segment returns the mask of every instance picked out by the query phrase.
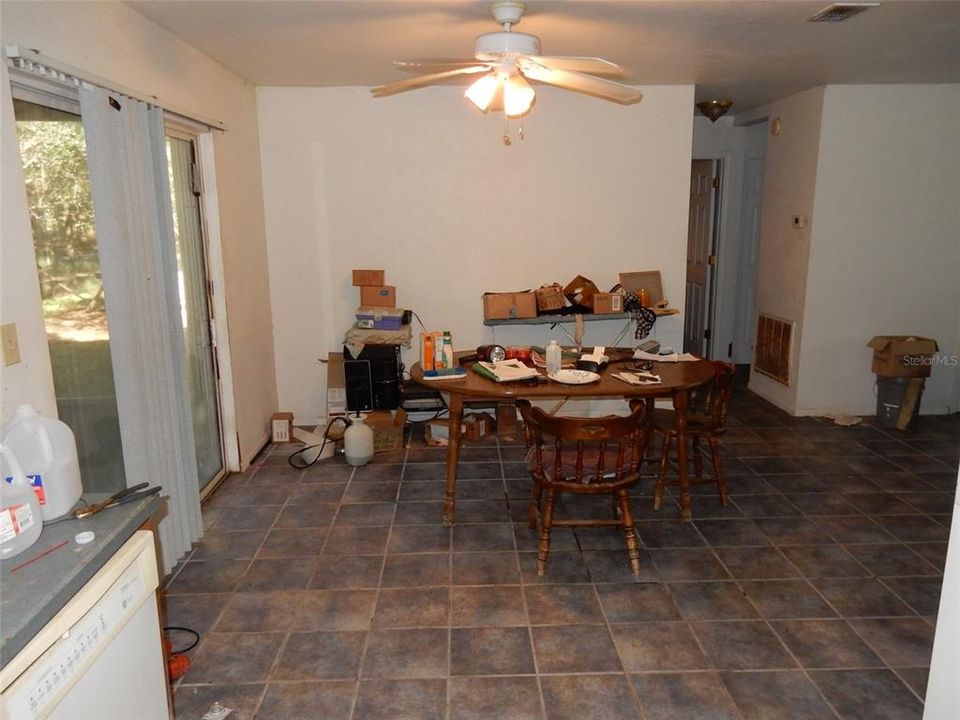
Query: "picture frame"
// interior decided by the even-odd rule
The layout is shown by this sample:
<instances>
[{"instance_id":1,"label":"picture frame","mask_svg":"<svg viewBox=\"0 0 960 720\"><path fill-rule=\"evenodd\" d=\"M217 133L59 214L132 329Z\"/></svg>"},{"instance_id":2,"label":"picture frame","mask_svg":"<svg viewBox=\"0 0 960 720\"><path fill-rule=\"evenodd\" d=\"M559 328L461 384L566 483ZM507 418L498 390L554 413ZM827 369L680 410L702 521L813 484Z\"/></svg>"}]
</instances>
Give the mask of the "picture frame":
<instances>
[{"instance_id":1,"label":"picture frame","mask_svg":"<svg viewBox=\"0 0 960 720\"><path fill-rule=\"evenodd\" d=\"M637 292L641 289L646 289L650 296L651 305L655 307L665 300L662 285L661 274L659 270L625 272L619 273L619 281L624 290Z\"/></svg>"}]
</instances>

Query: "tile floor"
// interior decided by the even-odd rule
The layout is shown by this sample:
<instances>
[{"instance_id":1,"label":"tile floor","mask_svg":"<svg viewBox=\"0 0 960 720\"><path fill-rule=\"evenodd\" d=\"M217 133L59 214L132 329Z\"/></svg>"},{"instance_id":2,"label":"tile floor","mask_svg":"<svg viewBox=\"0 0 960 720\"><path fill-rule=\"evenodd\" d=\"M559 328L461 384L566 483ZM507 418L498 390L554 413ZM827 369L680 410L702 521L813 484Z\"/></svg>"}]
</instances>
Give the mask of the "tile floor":
<instances>
[{"instance_id":1,"label":"tile floor","mask_svg":"<svg viewBox=\"0 0 960 720\"><path fill-rule=\"evenodd\" d=\"M866 426L841 429L814 419L791 418L744 390L737 392L724 448L732 503L722 510L707 485L694 498L695 523L678 524L675 502L656 514L650 507L651 479L642 483L633 502L643 546L643 572L638 582L630 575L619 532L609 529L557 530L546 577L535 575L535 537L523 522L528 490L520 446L468 445L461 456L457 525L447 530L440 522L444 453L413 440L410 448L354 470L338 459L302 472L286 466L287 447L271 447L248 472L230 477L203 508L207 535L168 583L165 600L167 623L192 627L204 634L189 672L174 690L177 720L199 719L215 699L237 711L236 718L474 719L569 718L715 719L920 718L931 649L960 447L960 417L924 417L912 434ZM563 509L574 514L584 511L591 499L576 498Z\"/></svg>"}]
</instances>

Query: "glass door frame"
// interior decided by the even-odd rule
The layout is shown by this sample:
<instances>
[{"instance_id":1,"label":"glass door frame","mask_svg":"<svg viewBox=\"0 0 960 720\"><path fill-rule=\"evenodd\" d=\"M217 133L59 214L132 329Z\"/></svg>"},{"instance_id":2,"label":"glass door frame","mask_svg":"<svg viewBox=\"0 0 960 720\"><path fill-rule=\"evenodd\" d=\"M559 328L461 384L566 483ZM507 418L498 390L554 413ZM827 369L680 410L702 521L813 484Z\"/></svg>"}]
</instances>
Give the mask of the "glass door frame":
<instances>
[{"instance_id":1,"label":"glass door frame","mask_svg":"<svg viewBox=\"0 0 960 720\"><path fill-rule=\"evenodd\" d=\"M212 160L213 136L209 129L167 113L165 120L165 135L192 143L200 189L198 199L200 232L202 236L207 308L214 364L222 469L206 485L199 489L201 501L211 494L228 474L240 471L239 454L234 411L226 317L221 249L215 190L215 175L206 169L214 166Z\"/></svg>"}]
</instances>

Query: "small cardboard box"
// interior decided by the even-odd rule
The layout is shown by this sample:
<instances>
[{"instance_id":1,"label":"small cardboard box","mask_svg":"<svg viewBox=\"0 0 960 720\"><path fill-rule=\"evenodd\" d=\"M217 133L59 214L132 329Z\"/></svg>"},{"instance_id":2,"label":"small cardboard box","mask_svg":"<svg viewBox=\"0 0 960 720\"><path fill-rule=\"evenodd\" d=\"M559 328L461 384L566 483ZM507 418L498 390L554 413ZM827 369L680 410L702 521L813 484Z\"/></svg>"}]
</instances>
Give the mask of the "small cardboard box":
<instances>
[{"instance_id":1,"label":"small cardboard box","mask_svg":"<svg viewBox=\"0 0 960 720\"><path fill-rule=\"evenodd\" d=\"M593 312L596 314L610 314L623 313L623 295L620 293L595 293L592 298L593 302Z\"/></svg>"},{"instance_id":2,"label":"small cardboard box","mask_svg":"<svg viewBox=\"0 0 960 720\"><path fill-rule=\"evenodd\" d=\"M392 308L396 308L396 288L393 286L361 286L361 306L371 307Z\"/></svg>"},{"instance_id":3,"label":"small cardboard box","mask_svg":"<svg viewBox=\"0 0 960 720\"><path fill-rule=\"evenodd\" d=\"M449 444L449 421L446 419L434 419L429 421L424 425L425 440L426 444L433 446L444 447Z\"/></svg>"},{"instance_id":4,"label":"small cardboard box","mask_svg":"<svg viewBox=\"0 0 960 720\"><path fill-rule=\"evenodd\" d=\"M533 318L537 316L536 296L533 292L525 291L524 292L502 293L484 293L483 300L484 318L487 320L529 318Z\"/></svg>"},{"instance_id":5,"label":"small cardboard box","mask_svg":"<svg viewBox=\"0 0 960 720\"><path fill-rule=\"evenodd\" d=\"M538 312L542 312L562 309L566 304L562 289L558 283L542 286L535 291L537 308Z\"/></svg>"},{"instance_id":6,"label":"small cardboard box","mask_svg":"<svg viewBox=\"0 0 960 720\"><path fill-rule=\"evenodd\" d=\"M352 284L359 287L368 286L372 286L376 287L385 285L385 270L352 269Z\"/></svg>"},{"instance_id":7,"label":"small cardboard box","mask_svg":"<svg viewBox=\"0 0 960 720\"><path fill-rule=\"evenodd\" d=\"M404 447L404 431L407 418L406 412L401 408L392 413L388 410L375 410L366 415L365 422L374 431L374 452L376 453L400 450Z\"/></svg>"},{"instance_id":8,"label":"small cardboard box","mask_svg":"<svg viewBox=\"0 0 960 720\"><path fill-rule=\"evenodd\" d=\"M933 353L938 351L938 344L934 339L914 336L876 336L866 345L874 350L872 366L872 370L875 374L886 377L928 377L931 373Z\"/></svg>"},{"instance_id":9,"label":"small cardboard box","mask_svg":"<svg viewBox=\"0 0 960 720\"><path fill-rule=\"evenodd\" d=\"M593 309L593 297L600 289L590 280L578 274L569 284L563 288L563 293L572 304L586 307L589 309Z\"/></svg>"},{"instance_id":10,"label":"small cardboard box","mask_svg":"<svg viewBox=\"0 0 960 720\"><path fill-rule=\"evenodd\" d=\"M494 429L494 420L493 416L485 412L467 415L463 418L464 434L466 438L471 441L478 441L492 433Z\"/></svg>"}]
</instances>

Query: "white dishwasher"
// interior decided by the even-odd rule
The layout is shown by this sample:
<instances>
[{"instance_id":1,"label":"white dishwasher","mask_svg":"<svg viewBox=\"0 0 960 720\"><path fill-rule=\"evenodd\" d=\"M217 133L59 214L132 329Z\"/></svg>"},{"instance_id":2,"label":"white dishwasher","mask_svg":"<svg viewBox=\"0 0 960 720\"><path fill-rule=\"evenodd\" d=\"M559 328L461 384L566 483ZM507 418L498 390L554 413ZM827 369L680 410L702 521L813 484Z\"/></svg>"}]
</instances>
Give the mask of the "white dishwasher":
<instances>
[{"instance_id":1,"label":"white dishwasher","mask_svg":"<svg viewBox=\"0 0 960 720\"><path fill-rule=\"evenodd\" d=\"M141 530L136 532L0 673L0 719L8 720L166 720L171 717L166 671L162 648L156 595L158 576L152 532Z\"/></svg>"}]
</instances>

